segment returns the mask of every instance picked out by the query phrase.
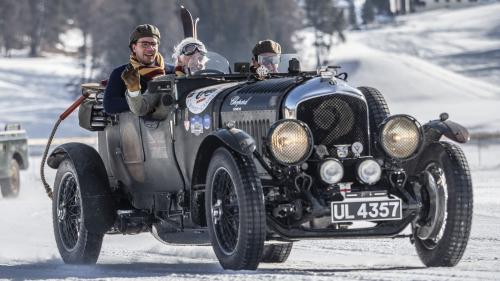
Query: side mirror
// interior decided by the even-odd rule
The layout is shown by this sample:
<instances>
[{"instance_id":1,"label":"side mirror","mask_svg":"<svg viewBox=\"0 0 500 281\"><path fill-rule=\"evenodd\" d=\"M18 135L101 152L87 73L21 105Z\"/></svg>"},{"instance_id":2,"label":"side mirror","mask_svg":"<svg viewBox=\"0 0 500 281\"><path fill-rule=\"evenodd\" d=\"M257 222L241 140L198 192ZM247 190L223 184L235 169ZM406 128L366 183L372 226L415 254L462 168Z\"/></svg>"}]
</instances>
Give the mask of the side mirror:
<instances>
[{"instance_id":1,"label":"side mirror","mask_svg":"<svg viewBox=\"0 0 500 281\"><path fill-rule=\"evenodd\" d=\"M234 68L235 72L240 73L249 73L250 71L250 63L246 62L237 62L234 64Z\"/></svg>"}]
</instances>

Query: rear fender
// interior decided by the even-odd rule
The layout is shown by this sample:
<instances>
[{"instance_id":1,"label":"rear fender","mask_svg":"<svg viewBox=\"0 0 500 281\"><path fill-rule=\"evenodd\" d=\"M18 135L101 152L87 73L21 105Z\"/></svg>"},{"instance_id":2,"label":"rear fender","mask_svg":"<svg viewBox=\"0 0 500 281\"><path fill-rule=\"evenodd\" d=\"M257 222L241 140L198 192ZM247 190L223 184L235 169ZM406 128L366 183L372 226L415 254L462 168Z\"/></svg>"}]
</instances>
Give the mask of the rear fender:
<instances>
[{"instance_id":1,"label":"rear fender","mask_svg":"<svg viewBox=\"0 0 500 281\"><path fill-rule=\"evenodd\" d=\"M116 216L116 210L111 189L105 167L99 154L93 147L79 143L69 143L56 147L47 160L48 165L52 168L57 169L63 160L68 159L72 162L76 172L82 198L82 205L85 225L89 232L94 233L106 233L114 223Z\"/></svg>"}]
</instances>

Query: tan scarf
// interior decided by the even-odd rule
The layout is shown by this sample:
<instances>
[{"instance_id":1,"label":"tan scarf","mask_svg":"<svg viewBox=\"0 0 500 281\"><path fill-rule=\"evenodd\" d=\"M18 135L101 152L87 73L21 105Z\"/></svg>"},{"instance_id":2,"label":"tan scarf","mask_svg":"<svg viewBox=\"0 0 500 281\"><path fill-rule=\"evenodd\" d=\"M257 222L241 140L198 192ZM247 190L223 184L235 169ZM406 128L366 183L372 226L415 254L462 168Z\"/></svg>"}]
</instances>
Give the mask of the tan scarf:
<instances>
[{"instance_id":1,"label":"tan scarf","mask_svg":"<svg viewBox=\"0 0 500 281\"><path fill-rule=\"evenodd\" d=\"M133 69L137 69L140 75L148 80L150 80L157 76L161 75L165 75L165 69L164 60L161 54L157 52L154 65L150 66L146 66L139 62L134 54L131 54L129 60L130 64L135 68Z\"/></svg>"}]
</instances>

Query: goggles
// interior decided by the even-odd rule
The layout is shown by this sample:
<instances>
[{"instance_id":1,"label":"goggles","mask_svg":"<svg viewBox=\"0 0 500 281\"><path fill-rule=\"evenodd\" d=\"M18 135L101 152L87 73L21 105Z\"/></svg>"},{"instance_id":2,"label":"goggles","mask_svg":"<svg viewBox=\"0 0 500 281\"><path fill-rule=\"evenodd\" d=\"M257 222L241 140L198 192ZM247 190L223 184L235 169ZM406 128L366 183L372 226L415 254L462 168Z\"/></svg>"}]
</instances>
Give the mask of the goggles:
<instances>
[{"instance_id":1,"label":"goggles","mask_svg":"<svg viewBox=\"0 0 500 281\"><path fill-rule=\"evenodd\" d=\"M272 64L276 65L279 64L280 60L280 55L276 54L272 54L274 55L258 55L258 63L262 65L268 65Z\"/></svg>"},{"instance_id":2,"label":"goggles","mask_svg":"<svg viewBox=\"0 0 500 281\"><path fill-rule=\"evenodd\" d=\"M186 45L182 48L181 52L183 55L190 56L194 54L196 52L198 52L204 55L208 52L206 50L202 45L195 43L191 43Z\"/></svg>"}]
</instances>

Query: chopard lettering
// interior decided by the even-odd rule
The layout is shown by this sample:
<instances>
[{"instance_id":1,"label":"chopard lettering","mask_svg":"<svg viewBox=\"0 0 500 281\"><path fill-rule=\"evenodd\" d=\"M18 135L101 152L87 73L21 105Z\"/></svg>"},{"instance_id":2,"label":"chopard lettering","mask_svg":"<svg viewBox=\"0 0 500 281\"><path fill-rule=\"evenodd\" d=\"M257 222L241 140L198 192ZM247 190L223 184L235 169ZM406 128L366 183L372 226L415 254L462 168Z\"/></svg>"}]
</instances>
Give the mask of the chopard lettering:
<instances>
[{"instance_id":1,"label":"chopard lettering","mask_svg":"<svg viewBox=\"0 0 500 281\"><path fill-rule=\"evenodd\" d=\"M250 97L247 99L242 99L238 96L235 96L231 98L230 103L231 106L238 106L247 105L249 101L250 101L252 97Z\"/></svg>"}]
</instances>

